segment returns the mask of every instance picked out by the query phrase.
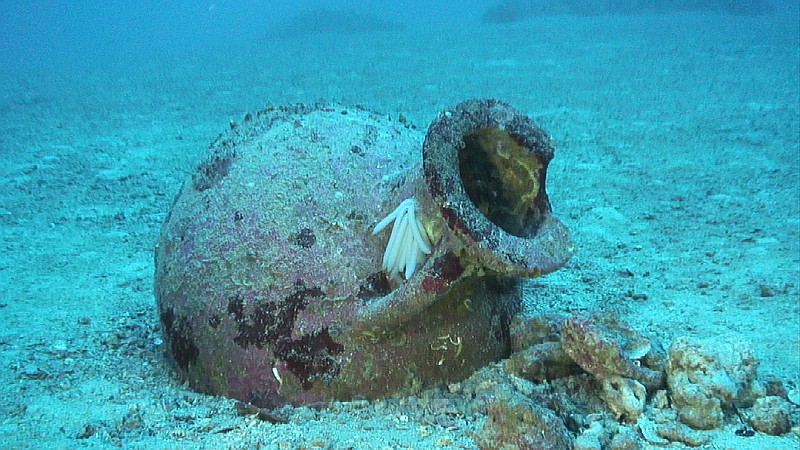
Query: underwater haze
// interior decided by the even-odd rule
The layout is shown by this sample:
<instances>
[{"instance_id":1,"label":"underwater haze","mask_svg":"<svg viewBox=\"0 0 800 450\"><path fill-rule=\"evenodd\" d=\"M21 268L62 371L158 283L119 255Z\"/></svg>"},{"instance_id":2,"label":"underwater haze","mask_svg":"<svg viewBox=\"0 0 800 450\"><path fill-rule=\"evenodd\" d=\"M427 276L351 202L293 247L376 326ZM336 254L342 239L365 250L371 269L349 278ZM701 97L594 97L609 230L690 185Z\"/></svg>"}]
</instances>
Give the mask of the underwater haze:
<instances>
[{"instance_id":1,"label":"underwater haze","mask_svg":"<svg viewBox=\"0 0 800 450\"><path fill-rule=\"evenodd\" d=\"M140 1L79 2L58 0L51 2L4 1L0 3L0 36L3 61L14 65L43 64L85 64L93 61L151 57L155 54L184 54L188 52L204 52L221 51L232 46L245 46L261 41L278 29L304 35L326 30L347 33L359 26L366 30L379 31L376 27L384 23L390 23L404 29L438 28L442 29L473 26L480 20L480 14L494 2L486 0L459 2L428 2L419 0L403 2L377 1L367 3L355 0L338 0L319 2L310 0L230 1L213 2L199 1L176 2ZM295 20L305 16L309 19L304 24Z\"/></svg>"},{"instance_id":2,"label":"underwater haze","mask_svg":"<svg viewBox=\"0 0 800 450\"><path fill-rule=\"evenodd\" d=\"M522 448L542 425L525 421L537 413L564 429L564 439L547 448L675 448L800 449L800 4L795 0L674 0L258 1L0 1L0 317L0 448L236 448L419 449ZM429 387L410 396L264 409L192 390L170 360L154 295L154 248L175 199L219 135L244 123L246 114L287 105L326 105L375 111L375 116L419 133L420 139L440 112L472 97L503 100L530 117L551 136L556 152L547 174L547 192L554 214L570 229L577 251L559 271L523 282L523 319L547 321L557 337L517 350L529 364L520 369L504 360L486 366L467 379ZM623 376L619 393L610 393L609 377L593 365L559 350L543 358L541 345L562 346L564 323L614 316L624 354L632 335L647 337L647 349L664 357L656 365L668 380L658 389ZM684 349L704 365L705 382L677 370ZM569 373L542 377L530 372L555 361ZM708 397L683 398L689 378ZM521 406L525 414L516 422L506 417ZM644 355L628 355L630 364L645 364ZM704 418L719 413L719 421L703 428ZM601 352L588 345L578 352L598 356Z\"/></svg>"}]
</instances>

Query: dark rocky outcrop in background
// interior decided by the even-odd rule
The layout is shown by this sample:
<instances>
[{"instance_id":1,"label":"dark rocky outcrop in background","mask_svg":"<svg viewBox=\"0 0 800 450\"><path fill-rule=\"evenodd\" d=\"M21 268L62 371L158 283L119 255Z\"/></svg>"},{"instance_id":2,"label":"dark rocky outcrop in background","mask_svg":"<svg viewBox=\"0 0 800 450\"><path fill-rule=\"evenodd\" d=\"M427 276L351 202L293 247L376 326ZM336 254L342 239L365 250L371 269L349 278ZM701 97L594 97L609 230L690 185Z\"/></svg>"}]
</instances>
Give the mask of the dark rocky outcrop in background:
<instances>
[{"instance_id":1,"label":"dark rocky outcrop in background","mask_svg":"<svg viewBox=\"0 0 800 450\"><path fill-rule=\"evenodd\" d=\"M519 21L541 15L573 14L581 15L618 14L661 13L683 11L699 11L722 12L740 15L756 15L770 13L773 9L772 5L766 0L599 0L505 0L484 12L482 18L483 23L506 23Z\"/></svg>"}]
</instances>

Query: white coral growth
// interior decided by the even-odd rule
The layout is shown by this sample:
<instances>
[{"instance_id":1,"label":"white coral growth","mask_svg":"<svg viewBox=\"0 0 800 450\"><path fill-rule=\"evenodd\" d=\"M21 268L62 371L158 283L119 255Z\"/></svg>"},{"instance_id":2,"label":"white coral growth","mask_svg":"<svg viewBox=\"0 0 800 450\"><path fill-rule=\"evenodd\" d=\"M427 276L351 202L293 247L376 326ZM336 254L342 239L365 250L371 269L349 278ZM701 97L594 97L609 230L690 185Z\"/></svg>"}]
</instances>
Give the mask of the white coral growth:
<instances>
[{"instance_id":1,"label":"white coral growth","mask_svg":"<svg viewBox=\"0 0 800 450\"><path fill-rule=\"evenodd\" d=\"M431 243L420 218L416 216L417 203L412 197L401 202L399 206L376 225L371 233L376 235L394 221L391 234L383 257L382 268L388 272L391 277L399 277L400 272L404 271L404 276L407 280L414 272L419 264L423 261L424 255L431 254Z\"/></svg>"}]
</instances>

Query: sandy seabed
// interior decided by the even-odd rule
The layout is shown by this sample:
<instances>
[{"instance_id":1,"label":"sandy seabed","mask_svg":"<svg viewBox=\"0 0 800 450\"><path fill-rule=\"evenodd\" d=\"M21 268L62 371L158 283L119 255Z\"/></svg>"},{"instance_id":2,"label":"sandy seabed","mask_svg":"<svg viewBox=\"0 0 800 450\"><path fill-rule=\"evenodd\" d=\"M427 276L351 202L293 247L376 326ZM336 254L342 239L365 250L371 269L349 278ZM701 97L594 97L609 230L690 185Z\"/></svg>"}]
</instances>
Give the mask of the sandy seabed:
<instances>
[{"instance_id":1,"label":"sandy seabed","mask_svg":"<svg viewBox=\"0 0 800 450\"><path fill-rule=\"evenodd\" d=\"M528 284L527 311L568 313L612 308L638 329L668 342L678 336L726 336L751 342L760 361L759 374L796 388L800 382L800 43L796 23L769 18L677 15L636 17L548 18L506 26L390 34L320 36L291 40L259 40L243 48L36 69L7 67L0 71L0 229L3 248L0 257L0 445L4 448L359 448L474 448L470 434L480 430L484 419L451 414L448 420L431 420L427 397L335 404L324 410L301 408L285 411L289 423L275 424L237 413L232 401L194 393L178 380L164 356L152 289L154 243L172 199L209 144L230 122L264 106L316 101L358 104L392 115L402 114L424 129L440 110L471 97L496 97L530 114L557 142L557 155L549 171L548 188L555 212L572 229L580 250L564 269ZM791 449L800 446L798 435L739 437L733 421L713 432L709 449Z\"/></svg>"}]
</instances>

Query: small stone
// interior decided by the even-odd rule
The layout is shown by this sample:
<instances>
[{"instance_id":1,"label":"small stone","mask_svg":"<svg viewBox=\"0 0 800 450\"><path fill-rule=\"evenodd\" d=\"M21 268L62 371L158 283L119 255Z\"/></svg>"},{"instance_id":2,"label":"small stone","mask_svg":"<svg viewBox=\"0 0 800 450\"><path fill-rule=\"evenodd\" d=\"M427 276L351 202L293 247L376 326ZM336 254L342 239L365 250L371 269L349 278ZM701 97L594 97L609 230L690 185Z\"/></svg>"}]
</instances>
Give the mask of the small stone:
<instances>
[{"instance_id":1,"label":"small stone","mask_svg":"<svg viewBox=\"0 0 800 450\"><path fill-rule=\"evenodd\" d=\"M601 450L602 446L598 437L594 435L583 434L577 437L573 446L573 450Z\"/></svg>"},{"instance_id":2,"label":"small stone","mask_svg":"<svg viewBox=\"0 0 800 450\"><path fill-rule=\"evenodd\" d=\"M94 435L97 431L97 427L95 425L91 424L85 424L83 429L79 434L74 437L77 439L85 439L89 438Z\"/></svg>"},{"instance_id":3,"label":"small stone","mask_svg":"<svg viewBox=\"0 0 800 450\"><path fill-rule=\"evenodd\" d=\"M635 380L616 376L601 379L601 390L599 395L616 415L624 420L636 422L644 409L646 398L646 389L642 384Z\"/></svg>"},{"instance_id":4,"label":"small stone","mask_svg":"<svg viewBox=\"0 0 800 450\"><path fill-rule=\"evenodd\" d=\"M648 367L651 360L644 357L657 347L647 338L622 321L614 314L605 312L590 316L578 315L572 316L565 321L561 331L561 345L566 354L584 370L598 378L617 376L634 379L654 390L664 386L664 374L660 367Z\"/></svg>"},{"instance_id":5,"label":"small stone","mask_svg":"<svg viewBox=\"0 0 800 450\"><path fill-rule=\"evenodd\" d=\"M666 390L659 390L654 394L652 398L651 403L654 408L663 409L669 408L670 404L668 394Z\"/></svg>"},{"instance_id":6,"label":"small stone","mask_svg":"<svg viewBox=\"0 0 800 450\"><path fill-rule=\"evenodd\" d=\"M453 439L448 436L442 436L437 439L435 445L438 447L448 447L452 445L452 440Z\"/></svg>"},{"instance_id":7,"label":"small stone","mask_svg":"<svg viewBox=\"0 0 800 450\"><path fill-rule=\"evenodd\" d=\"M767 396L756 400L752 408L747 415L750 423L753 428L758 431L777 436L787 433L790 429L790 403L780 397L774 396Z\"/></svg>"},{"instance_id":8,"label":"small stone","mask_svg":"<svg viewBox=\"0 0 800 450\"><path fill-rule=\"evenodd\" d=\"M767 375L763 377L760 377L763 385L765 389L765 395L772 396L777 396L785 398L789 397L788 396L787 389L784 384L783 380L773 375Z\"/></svg>"},{"instance_id":9,"label":"small stone","mask_svg":"<svg viewBox=\"0 0 800 450\"><path fill-rule=\"evenodd\" d=\"M642 447L642 442L632 429L625 427L621 427L619 431L613 437L609 446L610 450L640 450Z\"/></svg>"},{"instance_id":10,"label":"small stone","mask_svg":"<svg viewBox=\"0 0 800 450\"><path fill-rule=\"evenodd\" d=\"M573 450L600 450L603 448L602 441L605 436L605 431L601 423L596 421L592 423L584 432L575 439Z\"/></svg>"},{"instance_id":11,"label":"small stone","mask_svg":"<svg viewBox=\"0 0 800 450\"><path fill-rule=\"evenodd\" d=\"M663 437L658 432L658 424L649 419L645 416L641 416L637 424L640 432L646 441L651 444L659 446L665 446L670 444L670 441Z\"/></svg>"},{"instance_id":12,"label":"small stone","mask_svg":"<svg viewBox=\"0 0 800 450\"><path fill-rule=\"evenodd\" d=\"M672 442L679 442L691 447L698 447L707 444L710 438L707 434L701 434L701 433L681 424L672 424L657 428L658 435Z\"/></svg>"},{"instance_id":13,"label":"small stone","mask_svg":"<svg viewBox=\"0 0 800 450\"><path fill-rule=\"evenodd\" d=\"M573 374L580 373L580 369L565 352L559 342L547 342L539 344L534 344L523 350L515 353L506 361L504 367L507 372L532 381L539 382L550 379L560 378Z\"/></svg>"},{"instance_id":14,"label":"small stone","mask_svg":"<svg viewBox=\"0 0 800 450\"><path fill-rule=\"evenodd\" d=\"M30 363L24 366L20 372L22 376L28 379L33 380L41 380L49 378L50 374L36 365Z\"/></svg>"},{"instance_id":15,"label":"small stone","mask_svg":"<svg viewBox=\"0 0 800 450\"><path fill-rule=\"evenodd\" d=\"M495 402L489 406L488 417L482 430L475 437L478 447L482 449L515 448L560 449L573 448L573 438L562 422L553 412L538 405L526 398L518 398L511 401L501 400Z\"/></svg>"},{"instance_id":16,"label":"small stone","mask_svg":"<svg viewBox=\"0 0 800 450\"><path fill-rule=\"evenodd\" d=\"M458 394L462 392L463 390L462 384L459 382L455 382L457 383L452 383L448 385L448 391L452 394Z\"/></svg>"},{"instance_id":17,"label":"small stone","mask_svg":"<svg viewBox=\"0 0 800 450\"><path fill-rule=\"evenodd\" d=\"M787 393L787 397L790 402L797 406L800 406L800 389L792 389Z\"/></svg>"},{"instance_id":18,"label":"small stone","mask_svg":"<svg viewBox=\"0 0 800 450\"><path fill-rule=\"evenodd\" d=\"M707 430L721 427L725 417L724 412L734 407L741 408L750 406L755 398L762 396L765 391L756 378L758 362L749 343L720 338L697 339L682 337L675 340L670 347L667 365L667 380L673 405L677 408L680 420L693 428Z\"/></svg>"},{"instance_id":19,"label":"small stone","mask_svg":"<svg viewBox=\"0 0 800 450\"><path fill-rule=\"evenodd\" d=\"M702 395L692 396L679 410L678 413L681 422L699 430L708 430L718 428L722 426L724 418L724 414L719 399Z\"/></svg>"},{"instance_id":20,"label":"small stone","mask_svg":"<svg viewBox=\"0 0 800 450\"><path fill-rule=\"evenodd\" d=\"M764 285L760 285L759 288L759 296L762 297L771 297L775 296L775 292L770 286Z\"/></svg>"}]
</instances>

